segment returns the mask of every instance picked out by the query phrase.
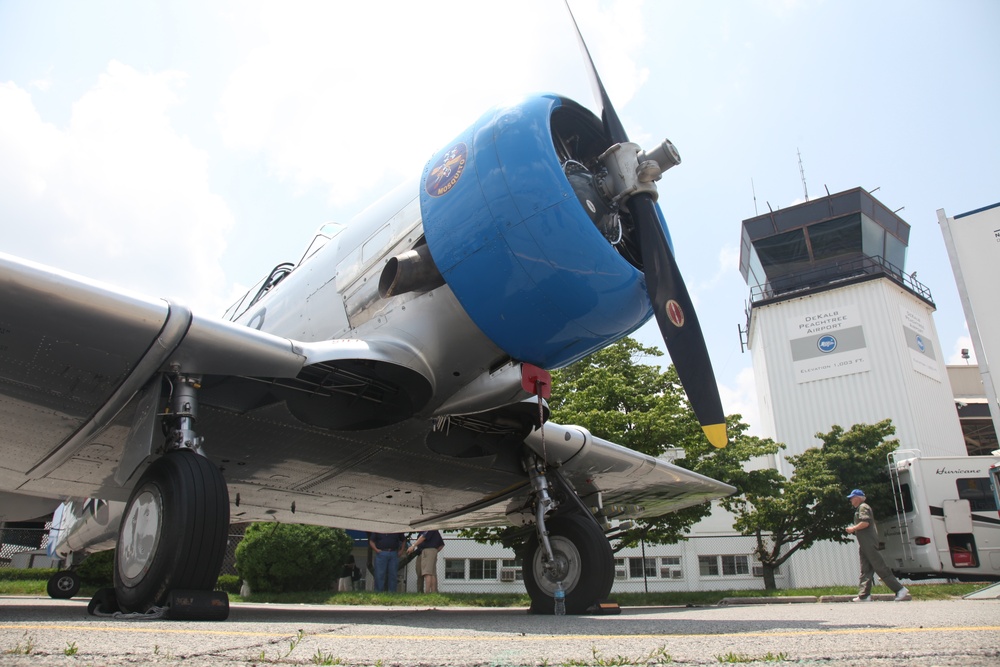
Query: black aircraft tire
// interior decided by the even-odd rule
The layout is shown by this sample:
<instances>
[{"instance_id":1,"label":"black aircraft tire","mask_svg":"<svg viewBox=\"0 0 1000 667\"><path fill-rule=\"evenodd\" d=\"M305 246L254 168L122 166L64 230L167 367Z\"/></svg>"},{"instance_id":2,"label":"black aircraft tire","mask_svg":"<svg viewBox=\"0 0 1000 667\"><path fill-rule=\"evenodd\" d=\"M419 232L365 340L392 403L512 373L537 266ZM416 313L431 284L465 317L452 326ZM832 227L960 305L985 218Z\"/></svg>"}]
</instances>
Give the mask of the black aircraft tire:
<instances>
[{"instance_id":1,"label":"black aircraft tire","mask_svg":"<svg viewBox=\"0 0 1000 667\"><path fill-rule=\"evenodd\" d=\"M50 577L47 583L47 592L50 597L56 599L69 599L78 593L81 586L81 582L79 577L75 572L68 570L63 570L56 573Z\"/></svg>"},{"instance_id":2,"label":"black aircraft tire","mask_svg":"<svg viewBox=\"0 0 1000 667\"><path fill-rule=\"evenodd\" d=\"M116 600L123 611L144 612L154 606L163 606L171 589L212 590L218 577L227 544L229 521L228 491L222 473L206 458L188 450L177 450L164 455L150 465L134 488L125 509L118 536L114 572Z\"/></svg>"},{"instance_id":3,"label":"black aircraft tire","mask_svg":"<svg viewBox=\"0 0 1000 667\"><path fill-rule=\"evenodd\" d=\"M598 525L591 518L576 514L567 514L547 521L550 542L557 560L564 564L565 574L563 585L566 596L566 614L582 614L599 601L607 599L614 582L614 557L609 542ZM546 577L542 565L545 551L536 533L527 542L522 565L523 576L526 589L532 601L531 609L533 613L553 614L556 582Z\"/></svg>"}]
</instances>

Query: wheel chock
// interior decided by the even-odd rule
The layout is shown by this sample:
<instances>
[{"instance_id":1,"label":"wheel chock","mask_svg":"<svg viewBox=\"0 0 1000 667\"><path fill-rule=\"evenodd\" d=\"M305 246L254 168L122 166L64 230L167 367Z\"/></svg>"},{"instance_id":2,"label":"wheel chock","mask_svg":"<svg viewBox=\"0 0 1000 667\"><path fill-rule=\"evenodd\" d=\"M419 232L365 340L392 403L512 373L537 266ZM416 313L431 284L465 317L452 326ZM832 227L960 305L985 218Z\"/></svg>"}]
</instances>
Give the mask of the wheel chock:
<instances>
[{"instance_id":1,"label":"wheel chock","mask_svg":"<svg viewBox=\"0 0 1000 667\"><path fill-rule=\"evenodd\" d=\"M101 588L96 591L94 596L88 604L88 614L95 616L111 616L120 611L115 592L113 588Z\"/></svg>"},{"instance_id":2,"label":"wheel chock","mask_svg":"<svg viewBox=\"0 0 1000 667\"><path fill-rule=\"evenodd\" d=\"M618 603L613 601L603 601L595 604L588 608L587 613L591 615L617 615L621 613L621 609Z\"/></svg>"},{"instance_id":3,"label":"wheel chock","mask_svg":"<svg viewBox=\"0 0 1000 667\"><path fill-rule=\"evenodd\" d=\"M173 620L194 620L217 621L227 620L229 613L229 605L228 594L222 591L172 590L168 596L166 604L168 608L166 618Z\"/></svg>"}]
</instances>

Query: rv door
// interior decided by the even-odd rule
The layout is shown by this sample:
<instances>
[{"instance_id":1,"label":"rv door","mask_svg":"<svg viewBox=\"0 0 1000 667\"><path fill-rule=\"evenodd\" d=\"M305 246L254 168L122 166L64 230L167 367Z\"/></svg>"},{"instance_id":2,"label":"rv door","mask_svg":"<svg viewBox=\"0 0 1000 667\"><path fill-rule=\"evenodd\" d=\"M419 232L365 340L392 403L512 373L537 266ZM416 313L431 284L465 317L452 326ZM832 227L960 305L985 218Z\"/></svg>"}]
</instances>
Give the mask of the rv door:
<instances>
[{"instance_id":1,"label":"rv door","mask_svg":"<svg viewBox=\"0 0 1000 667\"><path fill-rule=\"evenodd\" d=\"M942 503L946 533L951 534L971 534L973 531L973 525L971 512L971 508L969 500L961 499L957 500L951 499L945 499Z\"/></svg>"},{"instance_id":2,"label":"rv door","mask_svg":"<svg viewBox=\"0 0 1000 667\"><path fill-rule=\"evenodd\" d=\"M979 566L979 558L973 528L970 502L965 499L954 500L950 499L942 501L942 507L950 557L952 566L956 568L974 568Z\"/></svg>"}]
</instances>

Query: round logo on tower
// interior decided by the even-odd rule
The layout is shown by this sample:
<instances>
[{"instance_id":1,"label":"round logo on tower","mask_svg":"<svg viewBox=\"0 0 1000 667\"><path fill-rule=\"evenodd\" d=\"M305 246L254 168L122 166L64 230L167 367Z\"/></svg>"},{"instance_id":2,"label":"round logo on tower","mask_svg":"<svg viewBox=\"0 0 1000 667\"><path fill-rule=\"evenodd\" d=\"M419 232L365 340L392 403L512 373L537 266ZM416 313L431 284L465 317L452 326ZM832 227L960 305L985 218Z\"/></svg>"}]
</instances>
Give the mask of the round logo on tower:
<instances>
[{"instance_id":1,"label":"round logo on tower","mask_svg":"<svg viewBox=\"0 0 1000 667\"><path fill-rule=\"evenodd\" d=\"M926 345L921 336L917 334L916 339L916 343L919 350L922 353L926 351Z\"/></svg>"},{"instance_id":2,"label":"round logo on tower","mask_svg":"<svg viewBox=\"0 0 1000 667\"><path fill-rule=\"evenodd\" d=\"M456 185L463 173L466 165L468 150L466 144L460 142L442 154L430 168L425 181L425 189L428 194L435 197L444 195Z\"/></svg>"},{"instance_id":3,"label":"round logo on tower","mask_svg":"<svg viewBox=\"0 0 1000 667\"><path fill-rule=\"evenodd\" d=\"M820 351L824 353L829 353L834 351L838 345L837 340L833 335L823 335L817 342L817 346Z\"/></svg>"},{"instance_id":4,"label":"round logo on tower","mask_svg":"<svg viewBox=\"0 0 1000 667\"><path fill-rule=\"evenodd\" d=\"M671 299L666 303L665 310L668 318L675 327L680 328L684 326L685 320L684 312L680 305L677 301Z\"/></svg>"}]
</instances>

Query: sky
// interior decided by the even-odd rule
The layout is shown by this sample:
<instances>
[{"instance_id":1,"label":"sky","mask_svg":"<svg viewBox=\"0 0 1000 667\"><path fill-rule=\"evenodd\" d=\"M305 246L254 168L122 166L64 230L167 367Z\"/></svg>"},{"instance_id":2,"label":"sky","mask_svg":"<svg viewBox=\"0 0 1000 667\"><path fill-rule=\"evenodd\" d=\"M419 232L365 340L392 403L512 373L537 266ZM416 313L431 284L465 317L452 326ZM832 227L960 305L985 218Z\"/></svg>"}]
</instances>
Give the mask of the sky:
<instances>
[{"instance_id":1,"label":"sky","mask_svg":"<svg viewBox=\"0 0 1000 667\"><path fill-rule=\"evenodd\" d=\"M297 260L322 222L344 222L394 186L417 175L428 158L493 105L533 92L555 92L596 108L572 27L561 0L324 2L0 0L0 250L152 296L180 299L201 313L219 314L278 263ZM599 72L631 140L649 149L669 137L684 159L659 182L660 204L670 227L675 252L705 331L726 413L741 413L753 432L758 410L749 352L742 352L738 328L744 325L749 290L738 269L741 220L826 194L862 186L912 226L906 268L933 293L937 334L948 363L963 363L959 350L972 347L935 211L942 208L951 216L1000 202L1000 4L992 0L719 0L702 3L672 0L570 0ZM663 345L652 322L634 334L645 345Z\"/></svg>"}]
</instances>

